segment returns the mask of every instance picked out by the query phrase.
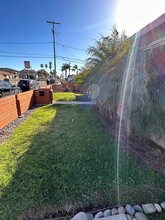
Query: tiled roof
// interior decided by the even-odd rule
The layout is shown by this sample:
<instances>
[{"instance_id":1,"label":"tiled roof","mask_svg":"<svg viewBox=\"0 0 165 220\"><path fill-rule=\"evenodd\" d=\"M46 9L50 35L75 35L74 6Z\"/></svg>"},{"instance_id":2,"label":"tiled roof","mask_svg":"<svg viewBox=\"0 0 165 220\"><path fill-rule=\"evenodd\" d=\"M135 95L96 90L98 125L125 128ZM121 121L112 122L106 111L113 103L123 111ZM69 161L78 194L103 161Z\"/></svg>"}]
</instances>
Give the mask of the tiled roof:
<instances>
[{"instance_id":1,"label":"tiled roof","mask_svg":"<svg viewBox=\"0 0 165 220\"><path fill-rule=\"evenodd\" d=\"M19 71L14 69L8 68L0 68L0 71L4 71L10 73L18 73Z\"/></svg>"}]
</instances>

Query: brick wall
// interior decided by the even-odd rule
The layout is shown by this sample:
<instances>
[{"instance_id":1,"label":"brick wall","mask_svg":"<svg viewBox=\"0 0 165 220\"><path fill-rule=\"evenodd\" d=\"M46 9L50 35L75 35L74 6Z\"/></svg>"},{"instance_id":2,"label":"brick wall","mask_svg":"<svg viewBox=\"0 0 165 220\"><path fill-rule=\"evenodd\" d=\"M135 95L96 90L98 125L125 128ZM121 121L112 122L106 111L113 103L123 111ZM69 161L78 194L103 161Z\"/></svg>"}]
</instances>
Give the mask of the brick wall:
<instances>
[{"instance_id":1,"label":"brick wall","mask_svg":"<svg viewBox=\"0 0 165 220\"><path fill-rule=\"evenodd\" d=\"M51 90L46 88L45 89L41 89L37 90L34 91L34 100L35 104L51 104L53 100L53 95Z\"/></svg>"},{"instance_id":2,"label":"brick wall","mask_svg":"<svg viewBox=\"0 0 165 220\"><path fill-rule=\"evenodd\" d=\"M2 98L0 100L0 129L7 125L8 124L16 118L18 117L17 104L15 95L13 95L8 97Z\"/></svg>"},{"instance_id":3,"label":"brick wall","mask_svg":"<svg viewBox=\"0 0 165 220\"><path fill-rule=\"evenodd\" d=\"M53 83L52 88L54 93L55 91L58 92L62 92L66 90L66 88L63 84L59 85L54 85Z\"/></svg>"},{"instance_id":4,"label":"brick wall","mask_svg":"<svg viewBox=\"0 0 165 220\"><path fill-rule=\"evenodd\" d=\"M81 86L76 85L73 83L64 83L60 85L52 85L53 92L62 92L66 91L66 87L67 89L68 87L69 91L74 92L81 92L82 91Z\"/></svg>"}]
</instances>

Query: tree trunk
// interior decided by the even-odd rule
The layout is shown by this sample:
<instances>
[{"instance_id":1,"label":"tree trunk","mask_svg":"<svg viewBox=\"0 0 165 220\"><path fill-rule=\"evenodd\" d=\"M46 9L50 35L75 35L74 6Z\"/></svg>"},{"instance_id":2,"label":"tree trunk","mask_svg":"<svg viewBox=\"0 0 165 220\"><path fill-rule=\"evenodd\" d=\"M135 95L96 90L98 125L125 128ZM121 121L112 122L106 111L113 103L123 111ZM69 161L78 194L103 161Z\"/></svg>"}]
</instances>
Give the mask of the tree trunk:
<instances>
[{"instance_id":1,"label":"tree trunk","mask_svg":"<svg viewBox=\"0 0 165 220\"><path fill-rule=\"evenodd\" d=\"M65 70L65 80L67 77L67 70Z\"/></svg>"}]
</instances>

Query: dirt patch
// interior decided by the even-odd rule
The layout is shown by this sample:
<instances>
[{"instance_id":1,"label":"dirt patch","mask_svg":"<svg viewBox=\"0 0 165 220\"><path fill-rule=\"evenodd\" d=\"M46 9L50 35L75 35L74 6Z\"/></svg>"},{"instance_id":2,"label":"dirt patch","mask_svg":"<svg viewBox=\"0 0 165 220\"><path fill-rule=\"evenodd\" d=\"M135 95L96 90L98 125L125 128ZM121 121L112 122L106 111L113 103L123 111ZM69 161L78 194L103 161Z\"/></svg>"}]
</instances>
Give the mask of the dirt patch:
<instances>
[{"instance_id":1,"label":"dirt patch","mask_svg":"<svg viewBox=\"0 0 165 220\"><path fill-rule=\"evenodd\" d=\"M123 147L128 153L129 154L135 158L135 160L142 164L152 168L157 172L163 177L165 178L165 149L156 144L152 141L141 140L138 138L134 137L130 137L128 138L126 133L124 129L122 130L121 139L121 144ZM117 123L113 119L107 118L102 117L99 112L97 108L95 108L95 111L99 119L108 132L114 137L117 142L118 136L118 127Z\"/></svg>"},{"instance_id":2,"label":"dirt patch","mask_svg":"<svg viewBox=\"0 0 165 220\"><path fill-rule=\"evenodd\" d=\"M14 130L22 123L38 108L36 107L32 107L32 108L28 110L23 114L22 115L21 117L17 118L4 127L5 128L0 129L0 144L1 144L5 141L9 139Z\"/></svg>"}]
</instances>

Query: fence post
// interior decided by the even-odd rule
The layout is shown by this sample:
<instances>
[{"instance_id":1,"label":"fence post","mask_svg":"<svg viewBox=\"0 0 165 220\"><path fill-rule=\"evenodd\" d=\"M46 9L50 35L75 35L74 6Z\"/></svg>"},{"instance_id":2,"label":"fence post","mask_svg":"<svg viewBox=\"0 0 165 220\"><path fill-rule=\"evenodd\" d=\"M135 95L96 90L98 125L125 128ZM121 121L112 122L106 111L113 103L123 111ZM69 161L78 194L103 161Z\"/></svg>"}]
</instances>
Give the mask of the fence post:
<instances>
[{"instance_id":1,"label":"fence post","mask_svg":"<svg viewBox=\"0 0 165 220\"><path fill-rule=\"evenodd\" d=\"M21 112L20 101L18 99L17 95L15 95L16 103L17 109L18 117L21 116Z\"/></svg>"}]
</instances>

